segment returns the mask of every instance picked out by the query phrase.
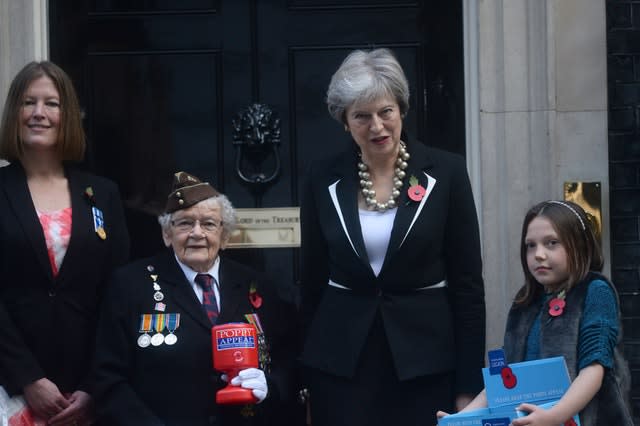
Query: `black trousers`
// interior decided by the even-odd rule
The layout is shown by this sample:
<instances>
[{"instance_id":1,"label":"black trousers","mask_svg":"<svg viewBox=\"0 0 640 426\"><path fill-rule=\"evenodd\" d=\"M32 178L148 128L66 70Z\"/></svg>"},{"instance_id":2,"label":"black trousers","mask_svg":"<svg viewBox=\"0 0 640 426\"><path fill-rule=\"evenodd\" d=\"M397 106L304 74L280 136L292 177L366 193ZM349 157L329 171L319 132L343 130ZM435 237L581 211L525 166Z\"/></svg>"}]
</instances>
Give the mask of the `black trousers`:
<instances>
[{"instance_id":1,"label":"black trousers","mask_svg":"<svg viewBox=\"0 0 640 426\"><path fill-rule=\"evenodd\" d=\"M312 426L392 426L396 425L411 426L437 425L436 410L452 412L453 402L452 373L424 376L405 381L398 380L390 350L381 319L377 318L364 347L356 374L354 378L337 377L315 369L310 371L311 408Z\"/></svg>"}]
</instances>

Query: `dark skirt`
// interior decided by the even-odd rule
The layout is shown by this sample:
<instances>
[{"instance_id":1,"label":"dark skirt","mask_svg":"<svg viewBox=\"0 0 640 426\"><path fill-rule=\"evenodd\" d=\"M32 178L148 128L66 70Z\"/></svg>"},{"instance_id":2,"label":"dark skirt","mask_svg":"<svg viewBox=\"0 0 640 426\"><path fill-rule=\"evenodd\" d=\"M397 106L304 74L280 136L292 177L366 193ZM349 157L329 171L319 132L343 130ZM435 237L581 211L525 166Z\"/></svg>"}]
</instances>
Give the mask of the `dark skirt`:
<instances>
[{"instance_id":1,"label":"dark skirt","mask_svg":"<svg viewBox=\"0 0 640 426\"><path fill-rule=\"evenodd\" d=\"M391 425L416 426L437 425L436 410L452 412L453 400L452 380L453 375L449 373L425 376L403 381L398 380L392 357L381 319L378 315L368 337L361 355L358 368L353 378L338 377L315 369L310 370L311 414L313 426L387 426Z\"/></svg>"}]
</instances>

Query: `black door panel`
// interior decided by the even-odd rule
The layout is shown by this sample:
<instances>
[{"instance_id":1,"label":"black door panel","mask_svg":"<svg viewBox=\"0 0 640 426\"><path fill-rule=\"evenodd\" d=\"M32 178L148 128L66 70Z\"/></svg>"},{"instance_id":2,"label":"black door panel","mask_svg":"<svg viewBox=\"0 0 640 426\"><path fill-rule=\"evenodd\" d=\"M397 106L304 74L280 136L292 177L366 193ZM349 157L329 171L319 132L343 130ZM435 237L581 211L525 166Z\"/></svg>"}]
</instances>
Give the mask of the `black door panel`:
<instances>
[{"instance_id":1,"label":"black door panel","mask_svg":"<svg viewBox=\"0 0 640 426\"><path fill-rule=\"evenodd\" d=\"M298 206L301 184L310 160L335 152L349 142L343 128L329 117L323 100L330 77L347 53L355 48L390 47L396 52L410 82L412 96L405 129L427 143L464 154L464 118L461 2L333 0L181 0L112 1L49 0L51 58L69 72L77 85L86 114L89 149L85 167L113 179L119 183L126 207L134 257L150 255L163 245L154 215L163 206L173 171L186 170L208 181L228 195L237 208ZM252 102L267 104L279 115L281 135L278 150L282 166L279 177L259 193L240 179L236 172L232 120ZM296 299L297 249L230 250L228 254L267 272L276 279L283 294ZM264 170L270 170L273 159L265 159Z\"/></svg>"}]
</instances>

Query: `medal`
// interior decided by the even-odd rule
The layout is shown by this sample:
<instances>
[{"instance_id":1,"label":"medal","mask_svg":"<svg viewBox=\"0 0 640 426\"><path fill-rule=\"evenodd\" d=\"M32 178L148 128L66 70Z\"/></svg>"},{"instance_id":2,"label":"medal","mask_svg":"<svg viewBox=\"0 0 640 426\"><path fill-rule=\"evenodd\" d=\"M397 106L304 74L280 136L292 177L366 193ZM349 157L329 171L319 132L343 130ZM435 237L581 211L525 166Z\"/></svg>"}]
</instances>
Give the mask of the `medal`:
<instances>
[{"instance_id":1,"label":"medal","mask_svg":"<svg viewBox=\"0 0 640 426\"><path fill-rule=\"evenodd\" d=\"M137 338L137 343L139 347L144 348L148 347L151 343L151 337L147 333L140 335L138 339Z\"/></svg>"},{"instance_id":2,"label":"medal","mask_svg":"<svg viewBox=\"0 0 640 426\"><path fill-rule=\"evenodd\" d=\"M106 240L106 233L104 229L105 228L99 228L95 231L102 240Z\"/></svg>"},{"instance_id":3,"label":"medal","mask_svg":"<svg viewBox=\"0 0 640 426\"><path fill-rule=\"evenodd\" d=\"M169 333L165 338L165 343L168 345L172 345L176 343L178 339L174 332L179 326L180 320L180 313L167 313L166 316L166 326Z\"/></svg>"},{"instance_id":4,"label":"medal","mask_svg":"<svg viewBox=\"0 0 640 426\"><path fill-rule=\"evenodd\" d=\"M157 346L161 345L164 341L164 335L161 333L155 333L150 339L150 341L153 346Z\"/></svg>"},{"instance_id":5,"label":"medal","mask_svg":"<svg viewBox=\"0 0 640 426\"><path fill-rule=\"evenodd\" d=\"M257 332L257 338L259 354L259 368L268 373L270 370L271 361L269 344L266 339L260 319L257 313L253 313L249 314L245 314L245 319L256 328Z\"/></svg>"},{"instance_id":6,"label":"medal","mask_svg":"<svg viewBox=\"0 0 640 426\"><path fill-rule=\"evenodd\" d=\"M152 328L152 320L153 314L140 314L140 322L139 331L144 334L140 335L137 341L138 346L142 348L148 347L151 342L151 338L148 333Z\"/></svg>"},{"instance_id":7,"label":"medal","mask_svg":"<svg viewBox=\"0 0 640 426\"><path fill-rule=\"evenodd\" d=\"M165 314L161 313L153 314L153 327L156 332L151 338L151 343L153 346L157 346L161 345L164 341L164 336L162 332L165 327Z\"/></svg>"},{"instance_id":8,"label":"medal","mask_svg":"<svg viewBox=\"0 0 640 426\"><path fill-rule=\"evenodd\" d=\"M147 314L152 317L150 321L152 324L147 331L149 331L153 328L157 332L152 336L147 335L145 339L140 338L138 344L142 347L142 345L148 346L150 344L157 347L165 343L169 345L172 345L176 343L177 339L175 335L171 334L177 327L177 325L171 329L167 328L171 331L169 335L165 337L163 333L166 323L170 318L163 313L158 313L156 314ZM154 310L164 312L167 306L162 301L164 298L164 294L160 291L161 289L160 285L156 282L158 278L158 274L153 274L155 268L151 265L148 265L146 270L152 274L149 275L153 282L153 289L154 291L153 298L155 302ZM168 314L171 315L180 315L178 314Z\"/></svg>"},{"instance_id":9,"label":"medal","mask_svg":"<svg viewBox=\"0 0 640 426\"><path fill-rule=\"evenodd\" d=\"M105 240L107 236L106 234L103 214L101 210L94 206L92 209L93 221L94 225L94 229L97 235L103 240Z\"/></svg>"},{"instance_id":10,"label":"medal","mask_svg":"<svg viewBox=\"0 0 640 426\"><path fill-rule=\"evenodd\" d=\"M256 414L255 413L252 405L248 404L247 404L243 406L244 407L240 410L240 414L245 418L252 417Z\"/></svg>"}]
</instances>

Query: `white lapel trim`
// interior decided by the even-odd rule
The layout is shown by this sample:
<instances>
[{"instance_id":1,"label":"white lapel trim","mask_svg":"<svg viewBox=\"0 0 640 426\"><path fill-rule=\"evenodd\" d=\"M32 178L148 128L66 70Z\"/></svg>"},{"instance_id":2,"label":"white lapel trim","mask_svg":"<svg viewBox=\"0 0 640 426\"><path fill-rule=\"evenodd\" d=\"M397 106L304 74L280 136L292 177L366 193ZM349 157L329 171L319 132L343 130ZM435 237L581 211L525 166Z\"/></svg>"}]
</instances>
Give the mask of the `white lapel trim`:
<instances>
[{"instance_id":1,"label":"white lapel trim","mask_svg":"<svg viewBox=\"0 0 640 426\"><path fill-rule=\"evenodd\" d=\"M402 246L412 228L431 193L437 181L435 178L429 175L425 172L423 172L428 179L427 183L427 187L425 190L425 194L421 201L410 225L408 229L399 246L399 248Z\"/></svg>"},{"instance_id":2,"label":"white lapel trim","mask_svg":"<svg viewBox=\"0 0 640 426\"><path fill-rule=\"evenodd\" d=\"M336 192L337 185L340 180L339 178L338 180L329 186L328 189L333 203L340 220L344 232L352 248L358 257L360 257L351 239L347 229L337 196L337 190Z\"/></svg>"}]
</instances>

